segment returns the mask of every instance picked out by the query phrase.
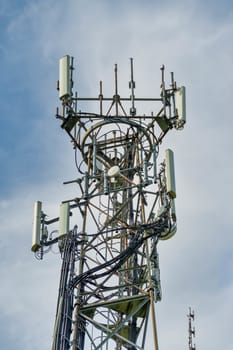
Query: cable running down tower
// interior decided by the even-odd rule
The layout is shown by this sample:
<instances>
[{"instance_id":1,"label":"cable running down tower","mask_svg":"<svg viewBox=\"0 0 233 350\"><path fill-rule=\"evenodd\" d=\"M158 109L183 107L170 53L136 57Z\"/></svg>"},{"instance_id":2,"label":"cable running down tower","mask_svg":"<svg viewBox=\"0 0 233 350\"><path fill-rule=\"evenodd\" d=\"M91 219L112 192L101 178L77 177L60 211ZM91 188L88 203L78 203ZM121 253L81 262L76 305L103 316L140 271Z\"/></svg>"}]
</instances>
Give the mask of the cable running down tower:
<instances>
[{"instance_id":1,"label":"cable running down tower","mask_svg":"<svg viewBox=\"0 0 233 350\"><path fill-rule=\"evenodd\" d=\"M64 183L76 186L74 197L61 203L59 217L47 220L40 201L35 202L32 249L38 259L42 259L44 255L53 245L58 244L62 260L62 265L53 340L52 350L117 350L158 349L158 341L155 314L155 303L161 300L160 274L157 247L159 241L172 237L176 231L174 155L171 149L166 149L164 159L159 160L159 148L166 134L172 129L181 130L186 122L185 107L185 88L177 86L172 72L170 86L166 87L164 66L161 67L161 92L158 98L140 98L135 96L135 88L133 58L130 59L130 96L122 98L118 91L118 73L116 64L114 71L115 90L113 97L104 97L103 92L103 84L100 80L98 97L84 98L73 92L73 58L67 55L60 59L58 90L62 108L57 110L56 116L61 122L62 129L67 133L73 144L79 176L75 179ZM139 104L145 106L149 101L154 110L149 114L136 113ZM82 103L87 107L97 105L94 112L79 110ZM57 223L59 227L54 238L54 232L49 234L48 227ZM152 326L152 335L149 344L147 332L149 321ZM72 229L70 222L70 215L77 224Z\"/></svg>"}]
</instances>

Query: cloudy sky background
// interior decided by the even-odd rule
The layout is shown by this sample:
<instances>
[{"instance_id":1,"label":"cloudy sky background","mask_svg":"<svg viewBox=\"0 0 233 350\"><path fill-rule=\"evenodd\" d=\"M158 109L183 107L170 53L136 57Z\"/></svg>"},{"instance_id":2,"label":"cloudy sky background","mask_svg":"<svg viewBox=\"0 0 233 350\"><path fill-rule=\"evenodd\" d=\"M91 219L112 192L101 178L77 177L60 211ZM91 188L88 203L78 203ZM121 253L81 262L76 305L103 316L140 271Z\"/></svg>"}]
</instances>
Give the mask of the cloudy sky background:
<instances>
[{"instance_id":1,"label":"cloudy sky background","mask_svg":"<svg viewBox=\"0 0 233 350\"><path fill-rule=\"evenodd\" d=\"M56 88L59 58L67 53L75 57L75 86L81 96L97 96L99 79L104 81L104 95L113 96L113 66L118 63L120 93L127 90L129 76L129 57L134 57L136 88L137 96L159 96L160 66L165 64L168 81L170 71L174 71L177 83L187 87L187 124L183 132L171 131L165 142L165 146L174 149L176 166L178 231L174 239L159 244L163 301L156 306L160 350L175 349L183 350L188 349L188 324L186 315L190 306L195 310L196 341L197 349L232 350L233 290L232 173L232 149L233 43L233 6L230 0L216 1L167 0L163 1L141 0L127 1L95 0L56 0L0 0L0 113L1 117L0 140L0 252L0 347L10 350L50 349L55 313L60 265L60 260L57 255L49 254L39 263L30 251L33 202L38 199L43 202L45 211L52 217L58 215L58 208L61 201L75 196L74 186L62 187L62 182L76 177L72 146L54 116L56 107L59 103Z\"/></svg>"}]
</instances>

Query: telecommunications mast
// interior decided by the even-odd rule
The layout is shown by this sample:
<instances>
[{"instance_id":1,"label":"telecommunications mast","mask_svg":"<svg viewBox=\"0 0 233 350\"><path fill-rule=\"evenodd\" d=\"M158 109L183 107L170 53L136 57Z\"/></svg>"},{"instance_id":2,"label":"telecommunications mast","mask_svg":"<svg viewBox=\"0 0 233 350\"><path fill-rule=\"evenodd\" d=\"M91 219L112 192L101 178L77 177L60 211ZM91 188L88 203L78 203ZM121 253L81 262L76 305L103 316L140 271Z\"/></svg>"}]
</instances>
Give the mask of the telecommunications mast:
<instances>
[{"instance_id":1,"label":"telecommunications mast","mask_svg":"<svg viewBox=\"0 0 233 350\"><path fill-rule=\"evenodd\" d=\"M190 307L189 310L189 314L187 315L188 319L188 325L189 341L189 350L196 350L196 346L197 345L193 344L194 339L193 339L195 336L195 328L193 326L194 319L195 315L193 310L192 312Z\"/></svg>"},{"instance_id":2,"label":"telecommunications mast","mask_svg":"<svg viewBox=\"0 0 233 350\"><path fill-rule=\"evenodd\" d=\"M158 350L158 341L155 314L155 303L161 300L160 274L157 247L159 241L172 237L176 231L174 155L171 149L166 149L164 157L159 158L159 148L166 134L172 129L182 129L186 121L185 108L185 88L177 86L172 72L169 88L165 83L165 68L161 66L161 89L159 97L141 98L136 96L135 89L133 58L130 59L130 97L120 97L118 90L118 70L116 64L114 70L114 97L104 97L102 80L100 81L98 97L80 97L80 93L73 93L73 58L67 55L60 59L59 96L62 106L61 111L57 110L56 116L61 122L62 129L67 133L73 144L78 175L77 179L65 182L74 186L74 197L61 203L59 217L49 220L42 210L42 203L38 201L35 205L32 250L40 260L53 244L58 244L62 259L62 265L55 323L52 350L122 350L151 349ZM55 235L48 232L48 226L59 221L59 229ZM151 113L138 112L141 104L153 108ZM147 335L148 323L151 323L152 334ZM70 215L77 225L70 227ZM88 107L95 105L94 112ZM79 110L83 105L86 110Z\"/></svg>"}]
</instances>

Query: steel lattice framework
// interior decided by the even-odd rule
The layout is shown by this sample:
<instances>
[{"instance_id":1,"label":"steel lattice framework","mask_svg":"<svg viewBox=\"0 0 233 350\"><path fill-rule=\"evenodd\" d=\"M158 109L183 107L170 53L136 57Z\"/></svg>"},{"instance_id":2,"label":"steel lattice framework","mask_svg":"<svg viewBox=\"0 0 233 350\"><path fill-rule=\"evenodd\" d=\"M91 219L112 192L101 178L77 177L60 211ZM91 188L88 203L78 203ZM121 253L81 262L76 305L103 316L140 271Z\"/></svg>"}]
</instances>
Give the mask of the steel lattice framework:
<instances>
[{"instance_id":1,"label":"steel lattice framework","mask_svg":"<svg viewBox=\"0 0 233 350\"><path fill-rule=\"evenodd\" d=\"M66 183L77 183L79 188L78 196L61 204L61 217L46 221L39 201L35 206L33 241L32 250L42 259L45 247L58 243L62 258L62 265L52 350L76 350L145 349L147 336L148 322L152 325L154 349L158 349L154 304L161 299L161 292L157 244L159 240L171 238L176 231L176 217L174 200L176 196L174 176L173 152L168 148L165 153L165 160L158 162L159 147L168 131L174 128L181 129L185 122L185 87L177 88L172 72L170 87L166 88L164 78L164 67L161 68L161 93L159 98L136 98L133 71L133 59L130 59L131 77L129 86L131 93L130 98L121 98L118 92L118 80L117 65L115 65L115 92L112 98L103 97L101 81L99 95L95 98L82 98L73 93L73 58L66 56L60 60L59 94L62 105L62 113L57 109L57 118L61 120L61 126L69 136L77 153L76 161L80 176L76 179ZM138 115L135 105L148 102L149 100L158 110L149 114ZM80 101L98 103L99 112L95 113L78 111ZM53 238L47 234L47 225L59 220L59 229L57 237ZM69 229L69 217L72 211L77 217L77 225L73 229Z\"/></svg>"}]
</instances>

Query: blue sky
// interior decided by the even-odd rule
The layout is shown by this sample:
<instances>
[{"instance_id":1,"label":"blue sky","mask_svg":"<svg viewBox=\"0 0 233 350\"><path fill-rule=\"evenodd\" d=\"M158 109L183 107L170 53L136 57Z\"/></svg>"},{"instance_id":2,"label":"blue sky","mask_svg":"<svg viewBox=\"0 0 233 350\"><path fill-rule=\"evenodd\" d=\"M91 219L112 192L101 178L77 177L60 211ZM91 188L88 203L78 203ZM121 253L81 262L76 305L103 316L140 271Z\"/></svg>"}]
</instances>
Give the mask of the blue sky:
<instances>
[{"instance_id":1,"label":"blue sky","mask_svg":"<svg viewBox=\"0 0 233 350\"><path fill-rule=\"evenodd\" d=\"M0 218L1 222L0 237L1 258L0 269L1 284L0 291L0 348L25 350L50 349L55 312L60 263L58 256L50 255L42 262L36 261L30 251L33 202L41 199L51 216L56 215L61 200L74 196L73 188L64 188L62 182L77 176L71 144L54 117L56 107L59 103L56 88L59 58L68 53L75 57L75 85L80 95L98 95L98 80L103 79L106 95L113 95L113 65L118 62L120 90L127 91L129 76L129 57L134 57L137 94L146 96L159 93L160 65L165 64L168 73L174 71L177 82L187 87L187 125L184 131L171 133L165 141L166 146L174 148L176 165L178 231L175 237L159 245L163 299L157 306L157 316L160 350L172 348L183 350L188 349L187 318L188 307L192 306L196 312L196 339L197 349L232 350L233 295L232 176L233 121L231 107L233 84L233 6L231 1L187 1L183 0L165 1L77 1L34 0L28 1L0 1L0 110L1 116L0 139Z\"/></svg>"}]
</instances>

